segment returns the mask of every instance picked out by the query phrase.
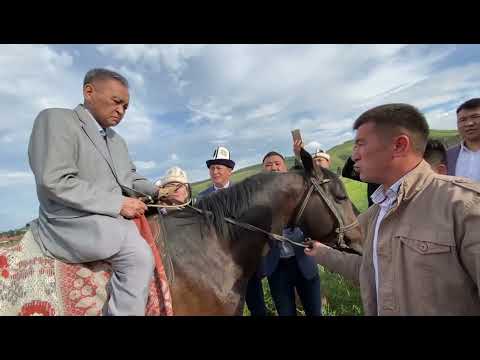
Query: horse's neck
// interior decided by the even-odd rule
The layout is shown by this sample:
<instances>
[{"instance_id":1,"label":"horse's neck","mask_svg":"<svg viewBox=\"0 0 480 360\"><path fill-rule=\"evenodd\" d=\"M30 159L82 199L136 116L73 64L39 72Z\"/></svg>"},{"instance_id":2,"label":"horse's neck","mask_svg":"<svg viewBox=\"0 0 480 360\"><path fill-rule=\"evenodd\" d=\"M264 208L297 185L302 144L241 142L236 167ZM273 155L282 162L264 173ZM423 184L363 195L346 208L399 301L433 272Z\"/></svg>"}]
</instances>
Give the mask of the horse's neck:
<instances>
[{"instance_id":1,"label":"horse's neck","mask_svg":"<svg viewBox=\"0 0 480 360\"><path fill-rule=\"evenodd\" d=\"M293 218L295 214L295 210L299 207L299 203L303 190L303 184L297 183L292 180L294 175L292 174L284 174L278 177L271 184L272 188L268 192L269 198L266 200L269 204L271 208L271 222L269 231L280 235L284 228Z\"/></svg>"}]
</instances>

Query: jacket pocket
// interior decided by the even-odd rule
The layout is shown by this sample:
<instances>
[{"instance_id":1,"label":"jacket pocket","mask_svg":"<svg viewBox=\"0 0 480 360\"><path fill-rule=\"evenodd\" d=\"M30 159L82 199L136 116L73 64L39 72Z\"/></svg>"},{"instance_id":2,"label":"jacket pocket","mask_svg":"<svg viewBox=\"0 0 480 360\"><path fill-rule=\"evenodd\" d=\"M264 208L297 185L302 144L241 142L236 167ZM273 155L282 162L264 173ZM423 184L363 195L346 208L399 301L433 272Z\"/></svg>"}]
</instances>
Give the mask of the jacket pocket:
<instances>
[{"instance_id":1,"label":"jacket pocket","mask_svg":"<svg viewBox=\"0 0 480 360\"><path fill-rule=\"evenodd\" d=\"M400 236L401 242L411 249L415 251L420 254L426 255L431 254L436 254L452 252L451 251L452 246L448 245L435 243L430 241L413 239Z\"/></svg>"},{"instance_id":2,"label":"jacket pocket","mask_svg":"<svg viewBox=\"0 0 480 360\"><path fill-rule=\"evenodd\" d=\"M405 246L419 254L423 255L447 253L452 252L455 245L453 234L449 231L444 231L431 227L425 226L413 227L408 225L404 225L399 228L395 235Z\"/></svg>"}]
</instances>

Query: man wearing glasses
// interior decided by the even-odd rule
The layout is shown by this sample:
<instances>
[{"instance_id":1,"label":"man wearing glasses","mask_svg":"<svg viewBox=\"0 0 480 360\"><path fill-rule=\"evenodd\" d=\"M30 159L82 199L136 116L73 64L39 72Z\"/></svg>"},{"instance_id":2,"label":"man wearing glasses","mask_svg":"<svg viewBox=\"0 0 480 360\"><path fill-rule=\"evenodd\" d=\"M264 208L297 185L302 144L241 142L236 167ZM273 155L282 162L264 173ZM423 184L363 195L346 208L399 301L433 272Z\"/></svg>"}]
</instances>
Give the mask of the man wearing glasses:
<instances>
[{"instance_id":1,"label":"man wearing glasses","mask_svg":"<svg viewBox=\"0 0 480 360\"><path fill-rule=\"evenodd\" d=\"M475 181L480 181L480 98L473 98L460 105L457 110L457 124L458 130L463 140L460 144L448 149L447 153L448 175L460 176L469 178Z\"/></svg>"}]
</instances>

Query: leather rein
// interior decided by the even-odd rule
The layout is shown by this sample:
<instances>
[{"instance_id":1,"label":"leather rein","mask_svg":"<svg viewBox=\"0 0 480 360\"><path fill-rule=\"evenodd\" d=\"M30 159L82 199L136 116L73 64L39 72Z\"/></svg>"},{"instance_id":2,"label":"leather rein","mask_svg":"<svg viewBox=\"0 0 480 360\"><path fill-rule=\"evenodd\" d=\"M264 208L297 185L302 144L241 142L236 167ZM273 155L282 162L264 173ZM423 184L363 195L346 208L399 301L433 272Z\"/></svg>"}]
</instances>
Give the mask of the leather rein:
<instances>
[{"instance_id":1,"label":"leather rein","mask_svg":"<svg viewBox=\"0 0 480 360\"><path fill-rule=\"evenodd\" d=\"M336 208L328 197L322 186L323 185L331 181L330 179L318 180L312 177L310 179L311 186L304 192L304 199L295 218L294 226L298 225L308 204L312 194L316 191L328 207L337 220L338 226L335 230L337 237L337 244L336 248L341 250L357 252L344 245L344 239L345 233L359 225L358 221L356 220L352 223L348 225L344 225L344 223ZM260 232L266 235L271 239L284 242L287 242L293 245L305 248L309 247L308 245L296 242L284 236L272 233L250 224L238 221L224 216L225 221L232 224L251 231ZM187 204L188 207L200 213L204 214L205 212L192 205ZM311 239L307 238L304 240L307 241Z\"/></svg>"}]
</instances>

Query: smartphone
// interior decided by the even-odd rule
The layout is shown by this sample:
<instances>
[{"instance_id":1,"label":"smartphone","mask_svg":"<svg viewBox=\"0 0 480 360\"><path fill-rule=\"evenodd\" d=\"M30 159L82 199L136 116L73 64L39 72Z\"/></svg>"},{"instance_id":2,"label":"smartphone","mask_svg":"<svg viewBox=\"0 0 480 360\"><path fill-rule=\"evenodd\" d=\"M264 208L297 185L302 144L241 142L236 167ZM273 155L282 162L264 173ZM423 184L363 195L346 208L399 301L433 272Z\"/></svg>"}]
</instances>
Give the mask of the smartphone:
<instances>
[{"instance_id":1,"label":"smartphone","mask_svg":"<svg viewBox=\"0 0 480 360\"><path fill-rule=\"evenodd\" d=\"M295 129L291 131L293 139L294 142L298 140L302 141L302 139L301 134L299 129Z\"/></svg>"}]
</instances>

